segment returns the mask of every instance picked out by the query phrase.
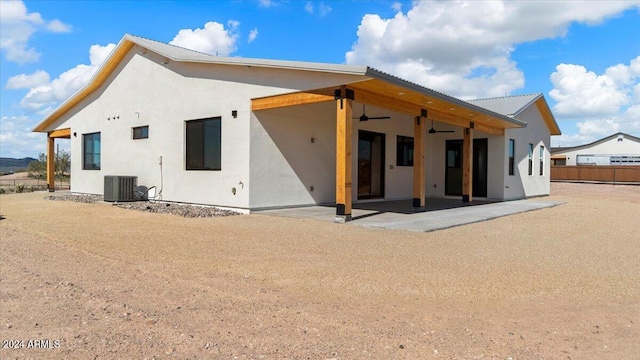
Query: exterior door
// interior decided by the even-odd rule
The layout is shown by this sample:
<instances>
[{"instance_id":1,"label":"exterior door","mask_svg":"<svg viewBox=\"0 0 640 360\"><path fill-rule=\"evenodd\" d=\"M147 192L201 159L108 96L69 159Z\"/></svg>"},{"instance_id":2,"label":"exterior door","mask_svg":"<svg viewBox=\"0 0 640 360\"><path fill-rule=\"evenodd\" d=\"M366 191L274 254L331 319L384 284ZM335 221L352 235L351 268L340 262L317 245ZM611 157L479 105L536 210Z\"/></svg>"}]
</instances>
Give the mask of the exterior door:
<instances>
[{"instance_id":1,"label":"exterior door","mask_svg":"<svg viewBox=\"0 0 640 360\"><path fill-rule=\"evenodd\" d=\"M484 138L485 139L474 139L473 148L473 187L472 191L474 197L487 197L487 182L488 170L487 166L488 148L488 139Z\"/></svg>"},{"instance_id":2,"label":"exterior door","mask_svg":"<svg viewBox=\"0 0 640 360\"><path fill-rule=\"evenodd\" d=\"M385 166L384 162L385 154L385 135L383 134L365 131L360 130L358 142L358 199L384 198L384 170Z\"/></svg>"},{"instance_id":3,"label":"exterior door","mask_svg":"<svg viewBox=\"0 0 640 360\"><path fill-rule=\"evenodd\" d=\"M445 185L445 195L457 196L462 195L462 162L463 140L446 140L446 154ZM474 197L487 197L487 188L488 168L487 164L488 152L488 139L485 138L481 139L474 139L473 148L473 187L472 192Z\"/></svg>"},{"instance_id":4,"label":"exterior door","mask_svg":"<svg viewBox=\"0 0 640 360\"><path fill-rule=\"evenodd\" d=\"M446 158L445 181L445 195L462 195L462 180L463 176L462 165L462 153L463 145L462 140L446 140Z\"/></svg>"}]
</instances>

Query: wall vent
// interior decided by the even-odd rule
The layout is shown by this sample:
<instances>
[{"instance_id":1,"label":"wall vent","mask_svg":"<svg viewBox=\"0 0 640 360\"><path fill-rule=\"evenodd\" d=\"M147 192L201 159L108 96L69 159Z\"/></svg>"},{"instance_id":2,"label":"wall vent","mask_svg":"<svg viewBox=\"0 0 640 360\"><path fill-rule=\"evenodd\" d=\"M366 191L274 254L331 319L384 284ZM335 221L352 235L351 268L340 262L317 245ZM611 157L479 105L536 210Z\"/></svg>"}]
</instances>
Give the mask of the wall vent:
<instances>
[{"instance_id":1,"label":"wall vent","mask_svg":"<svg viewBox=\"0 0 640 360\"><path fill-rule=\"evenodd\" d=\"M133 176L104 176L104 201L112 202L125 201L135 201L135 190L137 187L137 177Z\"/></svg>"}]
</instances>

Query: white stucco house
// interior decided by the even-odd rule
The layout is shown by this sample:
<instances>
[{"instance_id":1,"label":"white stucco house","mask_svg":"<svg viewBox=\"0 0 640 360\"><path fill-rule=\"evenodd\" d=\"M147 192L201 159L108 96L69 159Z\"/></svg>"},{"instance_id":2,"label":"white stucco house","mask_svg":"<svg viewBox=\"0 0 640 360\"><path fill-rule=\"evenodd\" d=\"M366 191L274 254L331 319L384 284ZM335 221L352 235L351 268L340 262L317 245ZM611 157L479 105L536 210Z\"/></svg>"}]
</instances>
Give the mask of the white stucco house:
<instances>
[{"instance_id":1,"label":"white stucco house","mask_svg":"<svg viewBox=\"0 0 640 360\"><path fill-rule=\"evenodd\" d=\"M564 165L568 166L585 165L635 165L640 166L640 138L620 132L587 144L571 147L558 147L552 149L552 161L553 165Z\"/></svg>"},{"instance_id":2,"label":"white stucco house","mask_svg":"<svg viewBox=\"0 0 640 360\"><path fill-rule=\"evenodd\" d=\"M507 200L549 195L550 137L561 132L542 94L514 96L466 102L365 66L340 65L213 56L126 34L90 82L37 125L34 131L47 133L50 154L57 138L68 138L71 143L71 191L77 193L104 194L104 176L136 176L138 184L154 188L154 197L167 201L213 205L249 211L270 208L335 204L337 216L349 218L353 201L413 199L413 207L422 208L429 197L456 197L468 202L476 198Z\"/></svg>"}]
</instances>

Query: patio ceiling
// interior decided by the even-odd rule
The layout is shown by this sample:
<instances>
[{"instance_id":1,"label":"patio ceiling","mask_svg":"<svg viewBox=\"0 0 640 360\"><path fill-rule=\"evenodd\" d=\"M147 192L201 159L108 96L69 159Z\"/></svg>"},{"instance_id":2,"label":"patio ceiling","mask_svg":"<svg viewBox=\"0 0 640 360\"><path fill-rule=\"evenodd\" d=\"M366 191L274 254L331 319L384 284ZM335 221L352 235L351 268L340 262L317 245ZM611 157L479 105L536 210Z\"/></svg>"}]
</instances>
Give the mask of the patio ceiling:
<instances>
[{"instance_id":1,"label":"patio ceiling","mask_svg":"<svg viewBox=\"0 0 640 360\"><path fill-rule=\"evenodd\" d=\"M353 91L353 100L360 103L368 104L392 111L413 116L420 116L423 109L427 111L427 119L465 128L472 127L479 131L500 136L504 134L504 129L525 127L526 123L490 111L457 99L438 93L431 94L408 86L404 86L382 79L371 78L363 81L346 84L346 88ZM336 99L334 95L338 87L332 87L252 99L252 111L255 111L320 102L332 101Z\"/></svg>"}]
</instances>

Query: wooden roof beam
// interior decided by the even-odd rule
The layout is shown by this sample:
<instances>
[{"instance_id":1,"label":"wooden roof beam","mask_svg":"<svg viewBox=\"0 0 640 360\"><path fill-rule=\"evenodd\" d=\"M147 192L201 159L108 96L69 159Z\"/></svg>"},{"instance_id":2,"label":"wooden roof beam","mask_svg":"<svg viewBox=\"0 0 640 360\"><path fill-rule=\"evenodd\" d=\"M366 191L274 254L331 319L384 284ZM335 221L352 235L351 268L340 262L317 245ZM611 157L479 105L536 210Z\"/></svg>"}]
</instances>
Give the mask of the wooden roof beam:
<instances>
[{"instance_id":1,"label":"wooden roof beam","mask_svg":"<svg viewBox=\"0 0 640 360\"><path fill-rule=\"evenodd\" d=\"M329 90L320 90L308 92L299 92L253 99L251 101L252 111L257 111L285 107L323 102L333 101L335 100L335 96L329 93Z\"/></svg>"},{"instance_id":2,"label":"wooden roof beam","mask_svg":"<svg viewBox=\"0 0 640 360\"><path fill-rule=\"evenodd\" d=\"M70 138L71 135L70 128L65 128L67 129L61 129L48 132L48 137L51 138Z\"/></svg>"}]
</instances>

